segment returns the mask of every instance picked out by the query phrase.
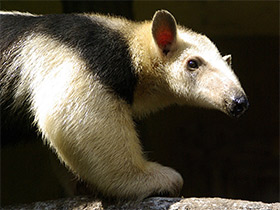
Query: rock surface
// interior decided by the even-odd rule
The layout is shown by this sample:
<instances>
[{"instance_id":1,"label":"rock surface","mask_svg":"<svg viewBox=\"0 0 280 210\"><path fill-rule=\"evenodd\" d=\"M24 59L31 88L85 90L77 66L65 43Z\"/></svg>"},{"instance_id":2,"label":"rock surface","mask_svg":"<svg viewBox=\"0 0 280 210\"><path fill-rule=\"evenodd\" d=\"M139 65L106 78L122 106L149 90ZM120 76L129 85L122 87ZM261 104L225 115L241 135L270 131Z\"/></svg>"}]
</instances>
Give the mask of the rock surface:
<instances>
[{"instance_id":1,"label":"rock surface","mask_svg":"<svg viewBox=\"0 0 280 210\"><path fill-rule=\"evenodd\" d=\"M271 203L269 204L261 202L254 202L241 200L237 200L218 198L175 198L155 197L147 199L137 205L131 206L133 205L125 204L120 206L108 205L104 204L99 201L93 200L89 197L83 196L77 196L77 197L61 199L57 200L42 202L38 202L30 204L14 206L7 206L2 209L22 209L20 210L43 209L49 210L56 209L63 209L86 210L116 210L118 209L123 210L127 209L132 210L145 210L147 209L154 210L217 210L280 210L280 203Z\"/></svg>"}]
</instances>

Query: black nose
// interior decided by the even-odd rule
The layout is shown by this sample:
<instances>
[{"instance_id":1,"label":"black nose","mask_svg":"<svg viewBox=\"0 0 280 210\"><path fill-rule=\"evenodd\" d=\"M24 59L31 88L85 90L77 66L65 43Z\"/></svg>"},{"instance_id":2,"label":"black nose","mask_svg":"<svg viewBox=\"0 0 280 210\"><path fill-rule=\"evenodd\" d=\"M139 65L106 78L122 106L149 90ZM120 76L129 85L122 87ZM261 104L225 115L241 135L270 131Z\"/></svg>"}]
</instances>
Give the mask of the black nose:
<instances>
[{"instance_id":1,"label":"black nose","mask_svg":"<svg viewBox=\"0 0 280 210\"><path fill-rule=\"evenodd\" d=\"M249 105L249 104L248 100L246 96L240 96L242 97L237 97L233 99L231 106L230 112L231 116L238 118L248 109Z\"/></svg>"}]
</instances>

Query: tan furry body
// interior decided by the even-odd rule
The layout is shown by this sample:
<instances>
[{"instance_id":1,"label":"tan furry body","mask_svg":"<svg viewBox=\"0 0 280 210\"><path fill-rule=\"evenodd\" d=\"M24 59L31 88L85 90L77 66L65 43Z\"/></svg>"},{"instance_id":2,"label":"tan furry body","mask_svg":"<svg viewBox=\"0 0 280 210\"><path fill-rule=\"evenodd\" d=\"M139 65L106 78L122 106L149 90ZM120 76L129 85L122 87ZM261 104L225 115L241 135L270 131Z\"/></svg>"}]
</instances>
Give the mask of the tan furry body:
<instances>
[{"instance_id":1,"label":"tan furry body","mask_svg":"<svg viewBox=\"0 0 280 210\"><path fill-rule=\"evenodd\" d=\"M226 62L212 43L204 36L195 33L180 26L172 29L178 31L170 45L159 47L152 33L153 22L134 23L124 19L103 16L85 15L89 17L97 17L101 23L122 34L124 39L128 41L130 55L138 78L134 94L133 104L129 104L114 94L110 88L105 86L99 81L99 77L90 71L78 52L47 35L38 33L27 37L22 41L22 47L16 52L21 55L15 58L12 64L6 67L11 70L21 65L20 80L15 88L15 107L20 106L26 98L31 104L30 109L35 118L34 122L45 139L56 152L61 160L75 173L106 196L121 199L139 200L154 194L168 194L173 196L178 195L183 184L182 177L174 170L156 163L147 161L143 154L141 146L134 125L133 118L140 118L152 112L172 104L196 104L221 110L227 112L224 101L229 100L235 95L244 93L236 77ZM186 62L191 56L202 57L204 63L198 71L189 72L186 68ZM168 13L162 13L169 18L167 24L174 24ZM158 18L160 25L162 19Z\"/></svg>"},{"instance_id":2,"label":"tan furry body","mask_svg":"<svg viewBox=\"0 0 280 210\"><path fill-rule=\"evenodd\" d=\"M179 174L168 168L163 168L159 165L145 160L134 126L131 108L126 103L111 95L98 81L93 75L85 73L83 62L78 60L78 56L63 46L45 37L32 37L31 41L26 41L26 46L21 53L26 56L22 58L27 67L33 69L43 68L45 72L23 72L21 86L18 87L18 96L25 86L36 87L32 92L32 112L36 113L35 121L44 137L55 150L62 161L73 171L108 196L118 197L130 199L142 199L152 193L154 188L167 183L161 188L165 191L182 185L182 180ZM175 181L167 176L176 177ZM26 81L32 83L25 85ZM36 45L36 50L32 47Z\"/></svg>"}]
</instances>

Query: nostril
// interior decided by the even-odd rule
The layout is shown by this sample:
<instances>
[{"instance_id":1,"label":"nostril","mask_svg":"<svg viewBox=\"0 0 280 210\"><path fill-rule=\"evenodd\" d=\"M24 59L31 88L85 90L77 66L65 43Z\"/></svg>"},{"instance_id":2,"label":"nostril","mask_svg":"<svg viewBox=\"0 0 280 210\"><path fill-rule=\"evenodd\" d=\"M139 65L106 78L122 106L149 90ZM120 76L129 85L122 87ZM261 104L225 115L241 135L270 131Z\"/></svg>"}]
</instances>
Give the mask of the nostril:
<instances>
[{"instance_id":1,"label":"nostril","mask_svg":"<svg viewBox=\"0 0 280 210\"><path fill-rule=\"evenodd\" d=\"M237 118L241 116L248 108L249 107L249 103L246 97L244 96L239 97L235 98L232 102L231 111L230 111L232 116Z\"/></svg>"},{"instance_id":2,"label":"nostril","mask_svg":"<svg viewBox=\"0 0 280 210\"><path fill-rule=\"evenodd\" d=\"M244 106L243 104L237 103L234 108L234 113L239 113L243 112Z\"/></svg>"}]
</instances>

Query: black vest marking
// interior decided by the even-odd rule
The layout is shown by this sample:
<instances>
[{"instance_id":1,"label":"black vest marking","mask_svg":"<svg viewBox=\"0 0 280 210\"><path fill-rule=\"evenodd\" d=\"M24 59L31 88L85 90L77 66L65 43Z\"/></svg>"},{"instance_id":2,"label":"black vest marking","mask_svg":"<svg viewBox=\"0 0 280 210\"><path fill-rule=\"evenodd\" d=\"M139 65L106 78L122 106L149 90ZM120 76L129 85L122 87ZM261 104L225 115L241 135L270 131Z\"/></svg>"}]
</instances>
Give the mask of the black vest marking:
<instances>
[{"instance_id":1,"label":"black vest marking","mask_svg":"<svg viewBox=\"0 0 280 210\"><path fill-rule=\"evenodd\" d=\"M37 128L32 125L33 117L27 112L29 105L27 100L23 102L20 107L14 107L14 96L15 88L20 79L21 65L13 67L15 68L10 68L14 61L19 56L19 51L22 47L24 37L31 33L35 18L31 16L7 15L0 15L0 96L1 118L1 146L17 143L21 141L28 142L36 138L37 134L36 133Z\"/></svg>"},{"instance_id":2,"label":"black vest marking","mask_svg":"<svg viewBox=\"0 0 280 210\"><path fill-rule=\"evenodd\" d=\"M10 67L14 62L16 58L20 56L19 52L24 42L24 38L33 31L34 25L36 18L32 16L13 15L5 14L6 15L1 14L0 17L0 97L1 113L2 117L1 122L3 118L4 120L7 110L11 109L15 112L14 101L14 97L16 86L20 79L21 64L12 68ZM20 106L20 111L24 111L29 105L27 99L21 107Z\"/></svg>"},{"instance_id":3,"label":"black vest marking","mask_svg":"<svg viewBox=\"0 0 280 210\"><path fill-rule=\"evenodd\" d=\"M100 81L105 85L112 88L119 96L130 104L133 104L133 95L137 80L134 68L129 51L129 47L126 40L122 37L120 33L105 26L100 22L99 18L93 17L90 19L87 17L79 15L49 15L42 23L44 26L43 33L47 33L55 39L78 51L83 59L94 73L96 73Z\"/></svg>"},{"instance_id":4,"label":"black vest marking","mask_svg":"<svg viewBox=\"0 0 280 210\"><path fill-rule=\"evenodd\" d=\"M104 25L104 18L102 21L100 17L88 17L80 15L69 15L50 15L34 17L28 16L13 16L8 15L10 19L17 19L20 23L15 23L13 30L16 32L15 39L22 35L24 32L29 33L35 33L46 34L56 40L68 46L77 52L93 72L104 85L111 88L114 92L128 103L132 105L135 87L137 82L137 78L131 57L129 51L129 47L127 42L119 32ZM25 24L20 25L22 21Z\"/></svg>"}]
</instances>

